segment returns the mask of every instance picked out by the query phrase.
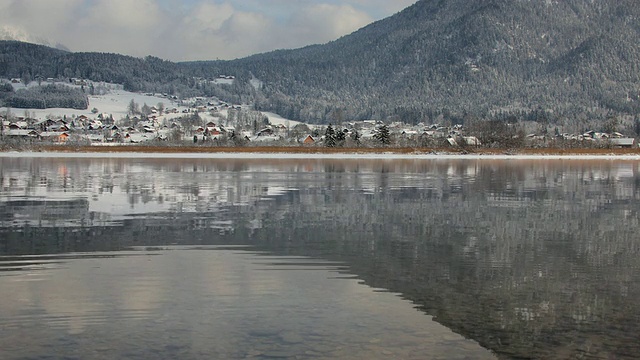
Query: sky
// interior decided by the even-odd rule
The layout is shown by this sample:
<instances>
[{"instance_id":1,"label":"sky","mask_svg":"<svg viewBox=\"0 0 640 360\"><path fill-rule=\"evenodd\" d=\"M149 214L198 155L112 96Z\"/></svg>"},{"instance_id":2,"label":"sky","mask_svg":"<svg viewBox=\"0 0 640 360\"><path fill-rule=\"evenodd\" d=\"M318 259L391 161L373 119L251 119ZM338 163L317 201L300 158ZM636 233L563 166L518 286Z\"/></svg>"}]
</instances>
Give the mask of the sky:
<instances>
[{"instance_id":1,"label":"sky","mask_svg":"<svg viewBox=\"0 0 640 360\"><path fill-rule=\"evenodd\" d=\"M416 0L58 0L0 0L0 39L12 39L54 45L60 44L73 51L89 51L118 53L140 57L151 55L174 61L232 59L279 49L297 48L312 44L326 43L348 34L370 23L392 15L413 4Z\"/></svg>"}]
</instances>

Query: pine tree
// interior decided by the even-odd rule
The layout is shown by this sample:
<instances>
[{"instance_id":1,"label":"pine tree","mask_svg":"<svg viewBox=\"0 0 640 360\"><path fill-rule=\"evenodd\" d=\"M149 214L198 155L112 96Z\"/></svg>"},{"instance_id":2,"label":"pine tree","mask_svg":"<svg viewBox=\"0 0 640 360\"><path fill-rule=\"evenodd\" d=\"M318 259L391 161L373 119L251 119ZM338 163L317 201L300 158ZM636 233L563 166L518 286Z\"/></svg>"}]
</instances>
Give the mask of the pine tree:
<instances>
[{"instance_id":1,"label":"pine tree","mask_svg":"<svg viewBox=\"0 0 640 360\"><path fill-rule=\"evenodd\" d=\"M386 145L385 146L390 144L390 133L388 128L386 124L381 126L377 129L376 135L375 133L374 138L384 145Z\"/></svg>"},{"instance_id":2,"label":"pine tree","mask_svg":"<svg viewBox=\"0 0 640 360\"><path fill-rule=\"evenodd\" d=\"M351 139L354 140L352 141L358 145L360 144L360 135L357 130L354 130L351 135Z\"/></svg>"},{"instance_id":3,"label":"pine tree","mask_svg":"<svg viewBox=\"0 0 640 360\"><path fill-rule=\"evenodd\" d=\"M346 139L346 135L344 131L342 130L338 130L335 135L336 145L341 147L344 146Z\"/></svg>"},{"instance_id":4,"label":"pine tree","mask_svg":"<svg viewBox=\"0 0 640 360\"><path fill-rule=\"evenodd\" d=\"M336 141L335 132L331 124L329 124L325 132L325 146L328 147L335 147L336 145Z\"/></svg>"}]
</instances>

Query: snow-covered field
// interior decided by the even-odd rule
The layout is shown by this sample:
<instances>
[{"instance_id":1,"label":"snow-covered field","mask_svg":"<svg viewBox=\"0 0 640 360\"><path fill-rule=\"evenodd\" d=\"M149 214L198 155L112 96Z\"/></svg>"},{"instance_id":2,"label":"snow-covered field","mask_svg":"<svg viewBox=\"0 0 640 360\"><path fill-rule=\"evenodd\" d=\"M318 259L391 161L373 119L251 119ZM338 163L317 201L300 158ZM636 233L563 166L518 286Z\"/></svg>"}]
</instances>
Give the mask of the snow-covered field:
<instances>
[{"instance_id":1,"label":"snow-covered field","mask_svg":"<svg viewBox=\"0 0 640 360\"><path fill-rule=\"evenodd\" d=\"M97 116L90 111L94 108L98 108L98 113L104 113L113 115L113 118L117 120L126 117L128 110L128 106L132 99L140 106L146 104L149 106L156 106L160 103L163 103L165 108L177 107L173 101L164 97L150 96L143 94L130 92L119 89L117 90L111 90L108 94L104 95L89 96L89 108L85 110L79 110L63 108L33 109L24 109L10 108L11 113L16 116L23 116L27 111L31 117L35 114L35 118L40 120L44 119L48 116L61 117L65 116L70 117L85 115L91 118ZM8 109L5 107L1 107L0 112L4 114ZM24 88L24 85L13 86L17 89Z\"/></svg>"},{"instance_id":2,"label":"snow-covered field","mask_svg":"<svg viewBox=\"0 0 640 360\"><path fill-rule=\"evenodd\" d=\"M515 155L476 155L446 154L411 154L377 153L360 154L356 153L330 153L326 154L310 153L191 153L144 153L144 159L269 159L292 160L300 159L317 160L327 159L346 160L476 160L502 160L506 161L519 160L595 160L640 161L640 155ZM110 159L117 158L126 159L130 158L140 159L140 153L131 152L87 153L45 152L30 152L0 152L0 157L23 158L105 158Z\"/></svg>"},{"instance_id":3,"label":"snow-covered field","mask_svg":"<svg viewBox=\"0 0 640 360\"><path fill-rule=\"evenodd\" d=\"M269 118L270 123L274 125L283 125L293 127L298 124L301 124L301 122L288 119L284 118L281 116L277 114L269 112L261 112L268 118Z\"/></svg>"},{"instance_id":4,"label":"snow-covered field","mask_svg":"<svg viewBox=\"0 0 640 360\"><path fill-rule=\"evenodd\" d=\"M102 95L89 96L89 107L85 110L78 110L62 108L34 109L9 109L12 114L17 117L25 116L28 112L28 117L33 117L39 120L43 120L48 117L61 118L65 116L71 118L84 115L90 118L95 118L99 114L103 114L112 115L116 123L127 116L129 104L132 100L141 107L145 104L151 107L162 103L165 109L177 108L178 112L165 114L161 115L161 120L168 120L186 115L183 111L190 108L187 106L181 106L179 101L161 96L130 92L123 90L120 85L112 84L100 84L111 90L108 94ZM263 114L268 117L272 124L277 125L288 125L292 127L301 122L283 118L279 115L274 113L264 112ZM198 114L206 121L212 120L215 122L216 118L212 117L208 111ZM16 90L25 88L24 84L12 84ZM5 107L0 107L0 113L5 114L8 109ZM227 116L227 110L221 109L220 114ZM230 82L233 80L219 79L218 82ZM91 112L94 107L99 111L96 115ZM28 87L37 86L37 83L33 82ZM80 86L64 84L68 86L80 88ZM41 84L46 85L47 81Z\"/></svg>"}]
</instances>

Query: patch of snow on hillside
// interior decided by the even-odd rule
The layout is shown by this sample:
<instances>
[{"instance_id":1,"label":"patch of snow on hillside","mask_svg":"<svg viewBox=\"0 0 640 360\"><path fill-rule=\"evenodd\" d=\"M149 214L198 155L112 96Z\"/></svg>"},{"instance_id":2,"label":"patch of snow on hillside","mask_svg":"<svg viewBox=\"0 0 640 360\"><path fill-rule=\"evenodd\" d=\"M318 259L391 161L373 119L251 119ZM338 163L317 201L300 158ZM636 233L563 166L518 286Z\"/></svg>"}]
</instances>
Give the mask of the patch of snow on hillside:
<instances>
[{"instance_id":1,"label":"patch of snow on hillside","mask_svg":"<svg viewBox=\"0 0 640 360\"><path fill-rule=\"evenodd\" d=\"M89 96L89 107L85 110L79 110L64 108L32 109L23 109L11 108L12 115L21 116L27 111L31 116L34 115L36 119L44 119L48 116L59 117L65 116L70 117L85 115L91 118L96 116L91 113L91 109L97 108L99 113L110 114L117 120L124 118L128 113L128 108L129 104L133 99L141 108L145 103L151 107L163 102L165 109L174 107L181 111L186 108L177 106L175 102L170 99L153 95L134 93L122 90L114 90L105 95L101 95ZM185 115L180 112L166 117L171 118ZM22 84L13 84L16 89L26 87ZM32 82L28 87L37 86L36 82ZM7 111L6 106L0 109L2 113ZM79 87L81 86L68 85L72 87Z\"/></svg>"},{"instance_id":2,"label":"patch of snow on hillside","mask_svg":"<svg viewBox=\"0 0 640 360\"><path fill-rule=\"evenodd\" d=\"M262 114L268 118L270 123L273 125L283 125L287 126L292 127L298 124L301 124L301 122L293 120L287 119L277 114L269 112L262 112Z\"/></svg>"},{"instance_id":3,"label":"patch of snow on hillside","mask_svg":"<svg viewBox=\"0 0 640 360\"><path fill-rule=\"evenodd\" d=\"M213 80L213 83L218 85L223 84L228 85L232 85L234 81L234 79L218 78Z\"/></svg>"},{"instance_id":4,"label":"patch of snow on hillside","mask_svg":"<svg viewBox=\"0 0 640 360\"><path fill-rule=\"evenodd\" d=\"M254 77L250 80L250 84L254 87L254 89L258 90L262 87L263 83L262 81Z\"/></svg>"}]
</instances>

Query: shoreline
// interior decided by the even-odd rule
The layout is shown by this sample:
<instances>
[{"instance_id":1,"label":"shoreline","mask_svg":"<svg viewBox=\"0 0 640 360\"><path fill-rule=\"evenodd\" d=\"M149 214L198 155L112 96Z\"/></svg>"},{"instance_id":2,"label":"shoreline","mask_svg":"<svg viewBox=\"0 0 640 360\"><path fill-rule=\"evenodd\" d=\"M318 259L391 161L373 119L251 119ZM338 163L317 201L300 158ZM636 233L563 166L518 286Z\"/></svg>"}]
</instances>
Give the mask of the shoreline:
<instances>
[{"instance_id":1,"label":"shoreline","mask_svg":"<svg viewBox=\"0 0 640 360\"><path fill-rule=\"evenodd\" d=\"M602 149L584 148L556 149L552 148L494 149L406 148L335 148L313 147L207 147L191 146L179 147L157 146L57 146L43 146L29 150L0 150L0 158L26 158L30 157L49 158L106 158L201 159L354 159L501 159L585 159L640 160L640 149Z\"/></svg>"}]
</instances>

